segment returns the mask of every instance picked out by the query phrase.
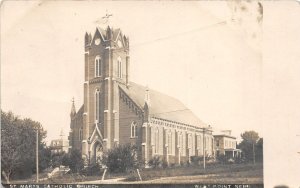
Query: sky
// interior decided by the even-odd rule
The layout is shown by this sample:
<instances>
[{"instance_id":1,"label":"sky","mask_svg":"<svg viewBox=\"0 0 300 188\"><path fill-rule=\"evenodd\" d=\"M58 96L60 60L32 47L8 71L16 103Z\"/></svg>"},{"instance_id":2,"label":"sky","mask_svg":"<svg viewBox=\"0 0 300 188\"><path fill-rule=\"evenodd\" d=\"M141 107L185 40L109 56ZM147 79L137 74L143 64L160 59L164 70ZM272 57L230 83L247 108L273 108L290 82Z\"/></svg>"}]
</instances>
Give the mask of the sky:
<instances>
[{"instance_id":1,"label":"sky","mask_svg":"<svg viewBox=\"0 0 300 188\"><path fill-rule=\"evenodd\" d=\"M204 122L212 126L216 132L231 129L237 138L243 131L254 130L264 137L265 157L271 158L265 162L267 168L265 174L274 177L280 173L271 169L274 163L282 169L297 173L296 165L280 163L280 160L300 161L295 152L300 146L290 147L290 143L300 143L299 139L295 135L300 134L298 113L299 105L299 66L296 61L299 57L297 50L300 43L299 26L292 21L299 16L299 5L295 2L263 2L264 12L263 25L258 21L259 15L257 2L243 1L209 1L167 1L127 2L107 1L5 1L1 7L1 110L13 112L21 117L29 117L41 123L48 133L47 142L58 137L62 128L66 136L69 132L71 101L74 96L77 109L83 104L84 52L83 39L86 31L94 33L96 26L103 27L101 17L106 14L106 10L113 15L109 23L115 28L121 28L122 32L130 38L130 53L131 61L130 80L145 85L179 99ZM278 182L270 178L270 184L275 183L296 182L292 175Z\"/></svg>"},{"instance_id":2,"label":"sky","mask_svg":"<svg viewBox=\"0 0 300 188\"><path fill-rule=\"evenodd\" d=\"M83 37L86 31L94 33L96 26L103 26L101 18L108 11L114 15L110 20L110 25L121 28L124 34L130 37L131 75L130 80L160 91L179 99L203 121L218 130L231 129L236 136L246 130L256 130L262 135L262 130L260 112L261 96L259 92L261 85L261 53L247 42L245 34L230 22L231 14L229 7L225 2L216 9L213 4L194 2L140 2L62 2L47 1L43 2L6 2L3 7L2 50L2 109L6 111L10 110L23 117L29 117L41 122L48 132L48 140L58 137L62 128L67 135L70 120L69 115L73 95L77 109L82 105L83 97L83 66L84 60ZM22 11L12 11L21 7Z\"/></svg>"}]
</instances>

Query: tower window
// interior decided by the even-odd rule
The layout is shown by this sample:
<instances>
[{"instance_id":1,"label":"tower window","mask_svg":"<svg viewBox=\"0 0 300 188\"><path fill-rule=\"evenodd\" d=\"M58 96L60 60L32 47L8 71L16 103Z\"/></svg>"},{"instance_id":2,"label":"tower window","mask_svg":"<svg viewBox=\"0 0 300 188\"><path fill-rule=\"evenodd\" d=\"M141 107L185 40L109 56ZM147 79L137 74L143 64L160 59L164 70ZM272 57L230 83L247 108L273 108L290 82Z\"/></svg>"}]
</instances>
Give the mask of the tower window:
<instances>
[{"instance_id":1,"label":"tower window","mask_svg":"<svg viewBox=\"0 0 300 188\"><path fill-rule=\"evenodd\" d=\"M118 78L122 78L122 62L120 56L117 61L118 77Z\"/></svg>"},{"instance_id":2,"label":"tower window","mask_svg":"<svg viewBox=\"0 0 300 188\"><path fill-rule=\"evenodd\" d=\"M99 122L100 104L100 90L98 89L96 89L95 94L95 123L98 123Z\"/></svg>"},{"instance_id":3,"label":"tower window","mask_svg":"<svg viewBox=\"0 0 300 188\"><path fill-rule=\"evenodd\" d=\"M137 126L136 122L132 122L131 127L131 138L132 138L136 137L136 130Z\"/></svg>"},{"instance_id":4,"label":"tower window","mask_svg":"<svg viewBox=\"0 0 300 188\"><path fill-rule=\"evenodd\" d=\"M95 77L97 77L101 76L101 74L102 68L101 70L102 64L101 57L99 56L98 55L95 59Z\"/></svg>"}]
</instances>

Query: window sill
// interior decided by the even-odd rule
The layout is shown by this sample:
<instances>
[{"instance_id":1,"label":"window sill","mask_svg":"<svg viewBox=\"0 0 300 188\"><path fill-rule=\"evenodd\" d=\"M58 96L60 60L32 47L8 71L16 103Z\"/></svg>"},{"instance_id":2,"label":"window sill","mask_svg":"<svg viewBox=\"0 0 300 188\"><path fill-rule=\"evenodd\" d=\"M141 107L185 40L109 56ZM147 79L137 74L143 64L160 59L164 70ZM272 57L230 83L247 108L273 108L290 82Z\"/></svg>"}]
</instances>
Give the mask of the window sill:
<instances>
[{"instance_id":1,"label":"window sill","mask_svg":"<svg viewBox=\"0 0 300 188\"><path fill-rule=\"evenodd\" d=\"M135 137L130 137L130 139L134 139L139 138L137 136Z\"/></svg>"}]
</instances>

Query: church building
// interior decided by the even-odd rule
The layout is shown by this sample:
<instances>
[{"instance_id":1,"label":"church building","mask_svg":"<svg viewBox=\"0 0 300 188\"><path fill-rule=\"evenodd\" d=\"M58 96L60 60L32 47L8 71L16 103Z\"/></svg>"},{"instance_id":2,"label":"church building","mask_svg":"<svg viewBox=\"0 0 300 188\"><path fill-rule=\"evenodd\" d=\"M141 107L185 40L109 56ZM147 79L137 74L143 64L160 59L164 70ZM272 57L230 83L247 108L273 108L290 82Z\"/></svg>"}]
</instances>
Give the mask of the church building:
<instances>
[{"instance_id":1,"label":"church building","mask_svg":"<svg viewBox=\"0 0 300 188\"><path fill-rule=\"evenodd\" d=\"M214 142L211 129L197 117L185 106L181 102L174 98L159 92L130 81L130 70L129 38L123 34L120 29L114 29L108 26L107 28L96 28L95 34L86 33L84 43L85 50L84 53L84 104L76 111L74 103L72 104L69 140L71 149L77 149L81 151L82 157L91 163L97 162L104 152L117 146L117 145L130 144L137 146L138 150L138 157L147 163L151 159L155 156L159 156L162 159L166 160L168 164L178 164L190 161L191 156L203 156L203 151L208 156L214 156Z\"/></svg>"}]
</instances>

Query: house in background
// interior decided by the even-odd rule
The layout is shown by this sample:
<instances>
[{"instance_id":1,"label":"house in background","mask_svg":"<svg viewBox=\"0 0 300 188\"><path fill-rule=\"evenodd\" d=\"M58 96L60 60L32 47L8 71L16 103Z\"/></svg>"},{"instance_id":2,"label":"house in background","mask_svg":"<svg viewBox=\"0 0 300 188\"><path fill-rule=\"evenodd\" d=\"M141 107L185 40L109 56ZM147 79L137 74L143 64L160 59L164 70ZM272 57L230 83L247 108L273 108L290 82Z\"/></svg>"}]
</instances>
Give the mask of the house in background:
<instances>
[{"instance_id":1,"label":"house in background","mask_svg":"<svg viewBox=\"0 0 300 188\"><path fill-rule=\"evenodd\" d=\"M51 154L60 153L64 152L67 153L68 153L69 149L69 140L64 138L64 135L62 130L61 129L60 137L61 137L60 139L56 139L52 140L50 146L51 150Z\"/></svg>"},{"instance_id":2,"label":"house in background","mask_svg":"<svg viewBox=\"0 0 300 188\"><path fill-rule=\"evenodd\" d=\"M235 137L231 135L231 130L224 130L214 136L214 140L216 157L223 155L227 158L232 158L241 157L241 150L236 148L237 142Z\"/></svg>"}]
</instances>

